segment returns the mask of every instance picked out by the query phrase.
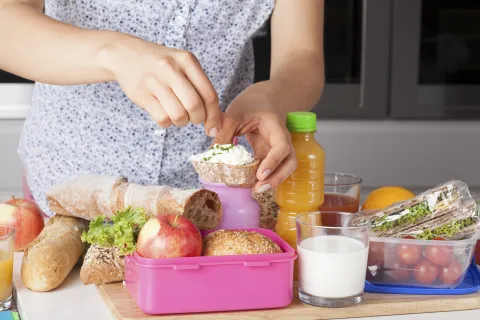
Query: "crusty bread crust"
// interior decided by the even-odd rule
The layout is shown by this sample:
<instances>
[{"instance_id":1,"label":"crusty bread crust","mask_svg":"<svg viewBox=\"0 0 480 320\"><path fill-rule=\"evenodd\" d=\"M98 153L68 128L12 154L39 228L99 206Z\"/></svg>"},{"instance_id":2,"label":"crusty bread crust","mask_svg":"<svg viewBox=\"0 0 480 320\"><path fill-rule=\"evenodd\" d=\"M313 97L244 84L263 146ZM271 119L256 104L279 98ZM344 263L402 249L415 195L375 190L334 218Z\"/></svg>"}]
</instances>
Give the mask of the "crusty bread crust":
<instances>
[{"instance_id":1,"label":"crusty bread crust","mask_svg":"<svg viewBox=\"0 0 480 320\"><path fill-rule=\"evenodd\" d=\"M273 241L267 237L255 231L233 230L217 230L204 237L203 246L203 256L210 256L234 255L251 254L266 254L281 253L282 251L280 247Z\"/></svg>"},{"instance_id":2,"label":"crusty bread crust","mask_svg":"<svg viewBox=\"0 0 480 320\"><path fill-rule=\"evenodd\" d=\"M238 166L234 165L219 163L213 163L202 161L191 161L191 162L201 179L215 183L220 183L232 186L245 185L252 185L257 182L256 173L261 161L256 158L252 163L245 165Z\"/></svg>"},{"instance_id":3,"label":"crusty bread crust","mask_svg":"<svg viewBox=\"0 0 480 320\"><path fill-rule=\"evenodd\" d=\"M174 213L183 215L190 220L200 229L210 230L215 228L220 222L222 215L221 203L217 194L209 190L201 189L180 189L167 186L147 186L128 182L123 176L116 177L92 175L82 175L55 186L47 192L47 198L50 209L57 214L82 218L90 221L100 215L105 214L110 220L118 210L122 210L130 206L134 208L144 208L149 215L168 214Z\"/></svg>"},{"instance_id":4,"label":"crusty bread crust","mask_svg":"<svg viewBox=\"0 0 480 320\"><path fill-rule=\"evenodd\" d=\"M252 190L252 197L256 200L260 207L261 216L260 221L260 227L266 229L275 230L279 208L275 201L276 189L270 189L262 193L257 193Z\"/></svg>"},{"instance_id":5,"label":"crusty bread crust","mask_svg":"<svg viewBox=\"0 0 480 320\"><path fill-rule=\"evenodd\" d=\"M125 177L117 176L85 175L81 175L56 185L47 192L47 198L49 207L54 213L66 216L74 216L89 220L93 220L100 212L110 217L116 212L112 210L111 200L113 191L117 189L119 185L127 181Z\"/></svg>"},{"instance_id":6,"label":"crusty bread crust","mask_svg":"<svg viewBox=\"0 0 480 320\"><path fill-rule=\"evenodd\" d=\"M124 279L125 257L119 253L118 248L114 247L105 248L94 245L87 250L80 272L80 278L85 285L94 284L105 284L123 281Z\"/></svg>"},{"instance_id":7,"label":"crusty bread crust","mask_svg":"<svg viewBox=\"0 0 480 320\"><path fill-rule=\"evenodd\" d=\"M81 235L88 227L88 222L82 219L71 217L67 217L58 215L51 218L37 238L28 245L24 252L21 270L21 274L23 285L33 291L39 291L41 292L53 290L61 284L68 275L84 252L86 246L81 240Z\"/></svg>"}]
</instances>

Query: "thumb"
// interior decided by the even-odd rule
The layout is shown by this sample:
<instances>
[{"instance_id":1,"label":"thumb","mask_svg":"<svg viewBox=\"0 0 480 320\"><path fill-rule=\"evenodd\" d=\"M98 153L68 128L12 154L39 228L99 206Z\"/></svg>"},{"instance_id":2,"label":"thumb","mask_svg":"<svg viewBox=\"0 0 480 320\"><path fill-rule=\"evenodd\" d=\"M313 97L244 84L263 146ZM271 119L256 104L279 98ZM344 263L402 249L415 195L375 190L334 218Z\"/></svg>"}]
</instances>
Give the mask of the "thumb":
<instances>
[{"instance_id":1,"label":"thumb","mask_svg":"<svg viewBox=\"0 0 480 320\"><path fill-rule=\"evenodd\" d=\"M218 104L216 103L214 104L207 104L205 107L206 114L206 118L204 122L204 128L208 136L213 137L215 137L218 133L221 126L222 120L222 114L223 114Z\"/></svg>"},{"instance_id":2,"label":"thumb","mask_svg":"<svg viewBox=\"0 0 480 320\"><path fill-rule=\"evenodd\" d=\"M237 123L232 119L227 116L224 116L222 120L222 124L220 130L217 135L216 135L212 144L212 145L217 144L232 144L237 130Z\"/></svg>"}]
</instances>

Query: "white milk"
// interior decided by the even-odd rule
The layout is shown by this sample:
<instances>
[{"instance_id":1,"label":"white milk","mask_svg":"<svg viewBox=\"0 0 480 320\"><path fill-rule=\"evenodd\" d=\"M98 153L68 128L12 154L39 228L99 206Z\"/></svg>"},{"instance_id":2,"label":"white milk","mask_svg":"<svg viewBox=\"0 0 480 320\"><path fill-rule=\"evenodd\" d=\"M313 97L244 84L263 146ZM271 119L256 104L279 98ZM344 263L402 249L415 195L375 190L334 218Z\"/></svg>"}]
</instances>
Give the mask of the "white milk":
<instances>
[{"instance_id":1,"label":"white milk","mask_svg":"<svg viewBox=\"0 0 480 320\"><path fill-rule=\"evenodd\" d=\"M333 235L328 236L316 236L303 240L297 249L299 262L299 286L302 291L308 294L319 297L328 298L339 298L357 295L363 291L366 273L368 254L368 248L363 243L356 239L343 236Z\"/></svg>"}]
</instances>

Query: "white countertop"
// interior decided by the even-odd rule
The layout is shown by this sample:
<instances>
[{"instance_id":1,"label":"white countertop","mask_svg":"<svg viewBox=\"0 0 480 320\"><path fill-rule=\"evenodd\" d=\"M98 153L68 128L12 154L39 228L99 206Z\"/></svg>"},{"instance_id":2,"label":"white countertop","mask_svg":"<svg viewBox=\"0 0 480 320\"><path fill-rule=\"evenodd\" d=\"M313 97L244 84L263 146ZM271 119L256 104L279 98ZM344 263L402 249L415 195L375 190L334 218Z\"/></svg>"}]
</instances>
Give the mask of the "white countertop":
<instances>
[{"instance_id":1,"label":"white countertop","mask_svg":"<svg viewBox=\"0 0 480 320\"><path fill-rule=\"evenodd\" d=\"M80 279L78 266L73 270L63 284L53 291L41 293L31 291L24 287L21 280L20 270L23 253L15 253L14 270L14 283L16 288L17 306L22 320L113 320L115 319L102 299L95 285L84 286ZM480 309L476 310L411 315L382 317L354 318L360 320L450 320L456 318L464 320L476 320L480 319Z\"/></svg>"}]
</instances>

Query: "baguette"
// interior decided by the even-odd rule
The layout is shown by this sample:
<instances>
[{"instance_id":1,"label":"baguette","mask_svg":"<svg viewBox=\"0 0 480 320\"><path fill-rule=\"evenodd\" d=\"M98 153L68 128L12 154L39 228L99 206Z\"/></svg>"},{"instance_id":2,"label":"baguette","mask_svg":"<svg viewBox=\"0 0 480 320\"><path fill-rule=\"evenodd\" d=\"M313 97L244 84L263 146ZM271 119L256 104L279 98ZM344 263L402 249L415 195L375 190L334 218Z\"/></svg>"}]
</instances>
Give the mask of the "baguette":
<instances>
[{"instance_id":1,"label":"baguette","mask_svg":"<svg viewBox=\"0 0 480 320\"><path fill-rule=\"evenodd\" d=\"M146 186L129 182L122 176L114 177L88 174L76 177L55 186L47 192L47 200L50 209L57 214L82 218L88 220L92 220L103 213L110 220L117 211L125 209L130 206L134 208L142 208L150 215L173 213L183 215L200 229L214 229L220 222L222 213L220 200L217 194L211 191L202 189L179 189L166 186Z\"/></svg>"},{"instance_id":2,"label":"baguette","mask_svg":"<svg viewBox=\"0 0 480 320\"><path fill-rule=\"evenodd\" d=\"M53 290L61 284L73 268L86 248L86 246L81 240L81 235L88 227L88 222L82 219L71 217L67 217L58 215L51 218L37 238L28 245L24 252L21 270L22 283L30 290L42 292Z\"/></svg>"},{"instance_id":3,"label":"baguette","mask_svg":"<svg viewBox=\"0 0 480 320\"><path fill-rule=\"evenodd\" d=\"M80 278L85 285L94 284L104 284L124 281L124 272L125 262L124 256L120 254L118 248L114 247L104 248L93 244L88 250L85 256L80 272Z\"/></svg>"}]
</instances>

